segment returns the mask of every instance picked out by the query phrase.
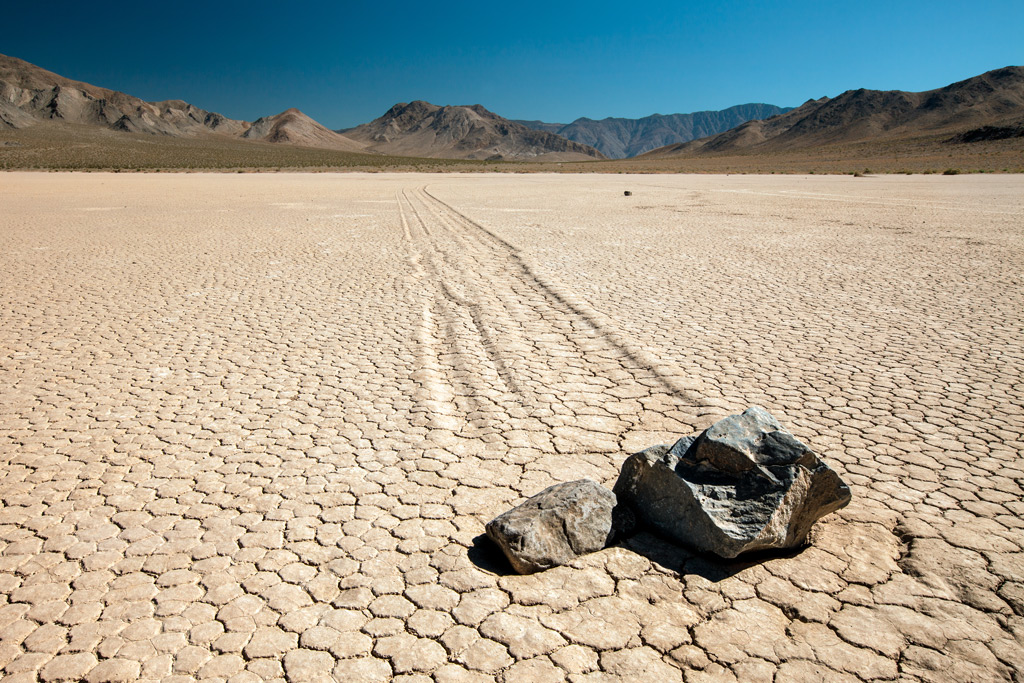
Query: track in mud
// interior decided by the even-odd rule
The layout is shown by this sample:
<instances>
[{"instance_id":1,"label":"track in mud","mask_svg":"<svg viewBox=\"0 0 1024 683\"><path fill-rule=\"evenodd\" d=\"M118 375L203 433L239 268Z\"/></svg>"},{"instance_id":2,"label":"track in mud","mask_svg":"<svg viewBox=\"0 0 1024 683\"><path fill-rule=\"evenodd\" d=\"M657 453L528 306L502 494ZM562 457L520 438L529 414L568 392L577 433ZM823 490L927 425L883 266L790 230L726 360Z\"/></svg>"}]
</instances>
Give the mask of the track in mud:
<instances>
[{"instance_id":1,"label":"track in mud","mask_svg":"<svg viewBox=\"0 0 1024 683\"><path fill-rule=\"evenodd\" d=\"M540 278L512 245L422 188L397 194L411 274L422 296L421 315L417 332L419 399L429 405L435 425L458 430L466 437L498 436L516 420L541 420L554 435L554 448L560 452L620 451L625 433L652 428L640 422L645 411L664 419L666 413L676 413L669 426L678 427L679 416L699 413L704 403L667 369L657 365L583 302Z\"/></svg>"}]
</instances>

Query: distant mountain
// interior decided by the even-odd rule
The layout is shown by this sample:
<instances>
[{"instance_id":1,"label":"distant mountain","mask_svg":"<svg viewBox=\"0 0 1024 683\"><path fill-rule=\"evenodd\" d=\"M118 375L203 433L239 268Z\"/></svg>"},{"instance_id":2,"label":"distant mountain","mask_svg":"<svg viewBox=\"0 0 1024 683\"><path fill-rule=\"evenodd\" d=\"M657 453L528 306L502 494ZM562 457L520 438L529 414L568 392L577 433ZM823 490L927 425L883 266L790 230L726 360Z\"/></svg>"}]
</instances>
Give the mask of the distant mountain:
<instances>
[{"instance_id":1,"label":"distant mountain","mask_svg":"<svg viewBox=\"0 0 1024 683\"><path fill-rule=\"evenodd\" d=\"M329 130L295 109L290 109L276 116L263 118L254 123L230 119L219 114L201 109L181 100L148 102L124 93L68 79L16 58L0 55L0 127L24 128L43 122L76 124L101 127L125 132L187 137L210 134L288 144L357 151L363 146Z\"/></svg>"},{"instance_id":2,"label":"distant mountain","mask_svg":"<svg viewBox=\"0 0 1024 683\"><path fill-rule=\"evenodd\" d=\"M556 123L548 123L537 120L513 120L514 122L522 124L531 129L558 134L560 130L565 128L570 124Z\"/></svg>"},{"instance_id":3,"label":"distant mountain","mask_svg":"<svg viewBox=\"0 0 1024 683\"><path fill-rule=\"evenodd\" d=\"M310 147L337 149L345 151L363 151L364 145L328 129L297 109L291 108L274 116L260 118L251 124L241 137L248 139Z\"/></svg>"},{"instance_id":4,"label":"distant mountain","mask_svg":"<svg viewBox=\"0 0 1024 683\"><path fill-rule=\"evenodd\" d=\"M1015 130L1024 116L1024 67L1012 66L993 71L934 90L922 92L850 90L832 99L809 100L795 110L765 121L750 121L723 133L702 139L663 147L644 154L645 158L755 152L774 152L870 141L894 141L933 135L954 135L953 140L970 141L955 135L988 127ZM976 139L986 139L983 131Z\"/></svg>"},{"instance_id":5,"label":"distant mountain","mask_svg":"<svg viewBox=\"0 0 1024 683\"><path fill-rule=\"evenodd\" d=\"M687 114L660 115L656 114L638 119L618 118L607 118L600 120L580 118L569 124L550 123L521 120L517 122L533 129L555 133L574 141L594 147L610 158L624 158L631 157L668 144L688 141L720 133L753 119L766 119L792 110L773 105L754 103L734 106L720 111L704 111Z\"/></svg>"},{"instance_id":6,"label":"distant mountain","mask_svg":"<svg viewBox=\"0 0 1024 683\"><path fill-rule=\"evenodd\" d=\"M545 160L589 160L606 158L592 147L572 141L546 131L532 129L494 114L480 105L462 106L438 106L422 101L397 104L382 116L367 124L338 132L365 145L368 150L390 155L472 159Z\"/></svg>"}]
</instances>

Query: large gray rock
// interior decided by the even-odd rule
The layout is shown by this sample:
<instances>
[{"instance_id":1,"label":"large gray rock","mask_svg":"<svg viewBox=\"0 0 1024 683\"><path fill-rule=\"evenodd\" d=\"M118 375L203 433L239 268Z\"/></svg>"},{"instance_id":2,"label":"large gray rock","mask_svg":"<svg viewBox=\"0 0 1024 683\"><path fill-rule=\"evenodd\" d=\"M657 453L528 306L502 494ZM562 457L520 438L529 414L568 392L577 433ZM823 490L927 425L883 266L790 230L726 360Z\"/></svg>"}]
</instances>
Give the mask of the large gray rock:
<instances>
[{"instance_id":1,"label":"large gray rock","mask_svg":"<svg viewBox=\"0 0 1024 683\"><path fill-rule=\"evenodd\" d=\"M613 512L616 506L616 497L611 491L590 480L581 480L553 485L489 522L486 527L487 535L500 546L515 570L522 574L532 573L567 563L581 555L603 549L614 537Z\"/></svg>"},{"instance_id":2,"label":"large gray rock","mask_svg":"<svg viewBox=\"0 0 1024 683\"><path fill-rule=\"evenodd\" d=\"M633 508L639 522L687 546L731 559L745 552L775 548L793 548L803 543L815 520L850 503L849 487L805 445L785 429L764 409L755 407L721 420L696 437L684 437L671 446L654 446L627 458L614 489L620 502Z\"/></svg>"}]
</instances>

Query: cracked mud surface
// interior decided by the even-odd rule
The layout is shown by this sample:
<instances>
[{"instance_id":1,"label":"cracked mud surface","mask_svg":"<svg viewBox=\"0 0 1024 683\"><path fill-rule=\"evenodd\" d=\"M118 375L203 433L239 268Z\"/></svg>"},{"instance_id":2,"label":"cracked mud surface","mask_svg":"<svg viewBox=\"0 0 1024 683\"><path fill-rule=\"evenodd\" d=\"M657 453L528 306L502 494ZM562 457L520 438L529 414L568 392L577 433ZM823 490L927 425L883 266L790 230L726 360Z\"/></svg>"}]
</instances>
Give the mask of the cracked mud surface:
<instances>
[{"instance_id":1,"label":"cracked mud surface","mask_svg":"<svg viewBox=\"0 0 1024 683\"><path fill-rule=\"evenodd\" d=\"M1024 680L1024 382L1024 179L1017 177L842 177L2 174L0 196L0 674L7 681L227 680L650 681ZM486 521L550 484L588 476L610 486L628 453L696 431L753 403L767 408L852 484L854 503L821 521L802 552L726 563L694 555L646 534L541 575L517 576L480 536Z\"/></svg>"}]
</instances>

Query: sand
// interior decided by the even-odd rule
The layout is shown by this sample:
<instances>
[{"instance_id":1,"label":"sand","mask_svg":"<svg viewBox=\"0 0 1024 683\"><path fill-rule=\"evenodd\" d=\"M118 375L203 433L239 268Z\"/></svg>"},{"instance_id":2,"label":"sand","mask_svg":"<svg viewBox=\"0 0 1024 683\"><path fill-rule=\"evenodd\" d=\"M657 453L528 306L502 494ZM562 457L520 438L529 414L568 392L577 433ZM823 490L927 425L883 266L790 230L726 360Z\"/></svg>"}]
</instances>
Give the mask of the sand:
<instances>
[{"instance_id":1,"label":"sand","mask_svg":"<svg viewBox=\"0 0 1024 683\"><path fill-rule=\"evenodd\" d=\"M1024 523L1022 519L1024 177L610 176L385 174L153 175L6 173L0 177L0 665L6 680L259 679L586 681L1018 680L1024 673ZM609 485L629 452L688 434L749 405L763 405L827 460L853 487L854 503L820 522L802 553L728 563L702 558L645 534L568 566L525 577L515 575L481 536L485 521L551 484L587 476Z\"/></svg>"}]
</instances>

